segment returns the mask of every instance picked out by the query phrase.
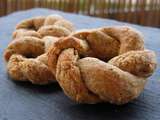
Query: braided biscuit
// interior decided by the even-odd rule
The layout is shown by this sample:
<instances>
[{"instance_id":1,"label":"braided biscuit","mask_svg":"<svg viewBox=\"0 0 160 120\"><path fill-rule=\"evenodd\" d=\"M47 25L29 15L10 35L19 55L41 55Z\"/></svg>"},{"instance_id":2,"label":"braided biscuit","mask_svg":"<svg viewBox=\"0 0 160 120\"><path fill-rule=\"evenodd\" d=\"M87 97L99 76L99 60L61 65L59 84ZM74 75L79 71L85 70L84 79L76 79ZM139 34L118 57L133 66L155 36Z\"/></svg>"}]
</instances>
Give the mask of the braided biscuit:
<instances>
[{"instance_id":1,"label":"braided biscuit","mask_svg":"<svg viewBox=\"0 0 160 120\"><path fill-rule=\"evenodd\" d=\"M48 65L53 74L55 75L57 80L65 93L68 96L72 99L80 103L89 103L108 102L116 104L124 104L138 97L144 88L146 82L147 77L151 76L154 71L156 67L156 57L154 52L149 50L144 50L144 44L142 35L136 30L129 27L123 26L121 27L108 27L91 30L87 30L81 31L74 33L68 37L62 38L53 44L48 53Z\"/></svg>"},{"instance_id":2,"label":"braided biscuit","mask_svg":"<svg viewBox=\"0 0 160 120\"><path fill-rule=\"evenodd\" d=\"M45 16L34 17L26 20L24 20L18 24L17 24L15 32L13 32L12 38L14 39L23 36L31 36L41 38L45 36L53 36L60 37L69 35L73 30L74 32L74 27L72 23L70 21L66 20L61 16L54 14L56 15L50 15L45 17Z\"/></svg>"},{"instance_id":3,"label":"braided biscuit","mask_svg":"<svg viewBox=\"0 0 160 120\"><path fill-rule=\"evenodd\" d=\"M52 44L60 38L57 37L62 37L71 34L72 30L74 29L72 23L66 20L62 17L58 15L50 15L46 17L36 17L29 19L23 21L16 26L16 30L13 34L13 39L4 52L4 57L7 63L7 70L9 74L13 80L22 81L29 81L33 83L34 84L47 84L52 82L56 80L54 76L48 68L48 57L46 53ZM48 36L43 34L45 31L45 33L50 32L49 29L44 31L42 30L39 34L38 30L49 25L54 26L54 24L56 24L57 30L52 32L52 35ZM54 30L54 27L51 27L52 30ZM67 32L67 34L65 30L69 30ZM65 22L60 22L60 21L64 21ZM67 26L65 29L65 25Z\"/></svg>"},{"instance_id":4,"label":"braided biscuit","mask_svg":"<svg viewBox=\"0 0 160 120\"><path fill-rule=\"evenodd\" d=\"M39 33L34 30L20 29L18 29L14 31L12 35L13 40L20 37L25 36L30 36L39 38L43 38L42 37Z\"/></svg>"},{"instance_id":5,"label":"braided biscuit","mask_svg":"<svg viewBox=\"0 0 160 120\"><path fill-rule=\"evenodd\" d=\"M9 74L13 80L22 81L28 81L28 80L34 84L47 84L52 82L56 80L55 79L53 75L48 68L48 66L47 62L48 58L45 52L47 52L47 51L50 46L49 45L55 44L53 43L58 40L58 38L52 37L48 37L41 39L34 37L27 36L23 37L16 39L10 43L5 51L4 56L5 60L8 62L7 65L7 70Z\"/></svg>"}]
</instances>

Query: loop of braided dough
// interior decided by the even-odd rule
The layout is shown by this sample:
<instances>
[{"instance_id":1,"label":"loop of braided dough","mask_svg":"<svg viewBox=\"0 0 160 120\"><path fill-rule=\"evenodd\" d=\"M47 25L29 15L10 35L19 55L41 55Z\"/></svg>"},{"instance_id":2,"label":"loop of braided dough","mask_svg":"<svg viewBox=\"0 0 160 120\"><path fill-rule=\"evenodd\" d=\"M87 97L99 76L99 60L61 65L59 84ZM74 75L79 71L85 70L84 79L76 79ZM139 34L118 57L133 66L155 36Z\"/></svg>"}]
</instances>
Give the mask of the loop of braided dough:
<instances>
[{"instance_id":1,"label":"loop of braided dough","mask_svg":"<svg viewBox=\"0 0 160 120\"><path fill-rule=\"evenodd\" d=\"M50 69L55 76L57 80L67 96L76 101L82 103L89 103L108 102L116 104L124 104L136 98L141 93L145 86L147 77L151 76L154 71L156 67L156 63L155 54L153 51L144 49L143 37L138 31L132 28L124 26L119 27L108 27L91 30L84 30L76 32L69 36L61 39L55 42L48 52L48 64Z\"/></svg>"},{"instance_id":2,"label":"loop of braided dough","mask_svg":"<svg viewBox=\"0 0 160 120\"><path fill-rule=\"evenodd\" d=\"M24 20L17 25L16 28L16 29L12 36L13 38L14 39L23 36L32 36L36 37L41 38L45 36L53 36L57 37L68 36L73 30L74 32L74 27L72 23L70 21L66 20L61 16L57 15L50 15L46 17L43 16L35 17L25 20Z\"/></svg>"},{"instance_id":3,"label":"loop of braided dough","mask_svg":"<svg viewBox=\"0 0 160 120\"><path fill-rule=\"evenodd\" d=\"M47 36L42 39L34 37L29 36L25 36L14 40L10 43L5 51L4 55L5 59L8 63L7 64L7 70L9 74L13 80L22 81L28 81L28 80L34 84L47 84L53 82L55 79L53 75L48 68L47 60L48 58L46 54L46 52L50 46L48 46L48 41L50 44L54 44L54 42L58 40L58 38Z\"/></svg>"},{"instance_id":4,"label":"loop of braided dough","mask_svg":"<svg viewBox=\"0 0 160 120\"><path fill-rule=\"evenodd\" d=\"M14 33L13 34L13 39L9 44L5 51L4 52L4 57L7 63L7 70L10 76L13 80L22 81L29 81L33 83L34 84L38 84L42 85L43 84L47 84L52 82L56 80L54 76L48 68L48 57L46 53L50 47L55 42L61 37L69 35L74 29L72 23L66 20L62 17L58 15L50 15L46 17L37 17L25 20L18 24ZM44 28L50 26L51 26L50 29L45 29L44 31ZM52 31L52 34L47 34L45 33ZM56 30L55 32L55 28L56 26Z\"/></svg>"}]
</instances>

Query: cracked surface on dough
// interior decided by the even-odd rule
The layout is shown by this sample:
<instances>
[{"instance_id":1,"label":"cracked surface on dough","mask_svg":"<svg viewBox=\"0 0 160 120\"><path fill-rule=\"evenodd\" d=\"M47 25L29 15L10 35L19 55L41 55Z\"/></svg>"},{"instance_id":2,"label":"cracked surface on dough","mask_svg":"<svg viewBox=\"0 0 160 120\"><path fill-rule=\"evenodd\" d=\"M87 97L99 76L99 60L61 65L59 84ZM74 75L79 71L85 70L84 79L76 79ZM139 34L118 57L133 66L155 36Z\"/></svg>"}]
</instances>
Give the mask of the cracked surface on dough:
<instances>
[{"instance_id":1,"label":"cracked surface on dough","mask_svg":"<svg viewBox=\"0 0 160 120\"><path fill-rule=\"evenodd\" d=\"M21 21L16 27L16 29L13 33L12 38L13 39L5 50L4 53L4 59L6 60L7 64L7 70L10 76L13 80L24 81L29 81L33 83L34 84L39 84L41 85L50 83L56 80L54 76L51 72L48 67L48 57L46 53L49 49L51 45L55 43L59 38L60 37L66 36L72 33L74 29L74 28L72 23L66 20L61 16L57 15L50 15L45 17L43 16L36 17Z\"/></svg>"},{"instance_id":2,"label":"cracked surface on dough","mask_svg":"<svg viewBox=\"0 0 160 120\"><path fill-rule=\"evenodd\" d=\"M117 26L113 27L107 27L90 30L84 30L76 32L67 37L62 38L53 44L48 53L48 64L50 69L55 76L60 85L67 96L76 101L80 103L87 103L91 104L101 102L109 102L115 104L124 104L138 97L144 88L148 77L152 75L156 67L156 57L154 52L150 50L145 50L144 47L143 36L136 30L130 27L124 26Z\"/></svg>"}]
</instances>

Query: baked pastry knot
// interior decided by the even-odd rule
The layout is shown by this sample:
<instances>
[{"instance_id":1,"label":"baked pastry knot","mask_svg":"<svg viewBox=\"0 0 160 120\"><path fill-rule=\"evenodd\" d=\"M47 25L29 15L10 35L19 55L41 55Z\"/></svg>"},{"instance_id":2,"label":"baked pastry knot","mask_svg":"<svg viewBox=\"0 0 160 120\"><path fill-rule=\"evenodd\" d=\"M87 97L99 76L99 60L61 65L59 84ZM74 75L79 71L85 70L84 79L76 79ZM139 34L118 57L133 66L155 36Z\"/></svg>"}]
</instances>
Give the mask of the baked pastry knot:
<instances>
[{"instance_id":1,"label":"baked pastry knot","mask_svg":"<svg viewBox=\"0 0 160 120\"><path fill-rule=\"evenodd\" d=\"M13 32L13 36L12 34L13 39L23 36L32 36L36 37L41 38L45 36L53 36L58 37L67 36L72 32L74 31L74 27L72 23L69 21L65 19L62 16L54 14L53 15L45 16L41 16L35 17L28 19L24 20L21 22L17 24L15 32Z\"/></svg>"},{"instance_id":2,"label":"baked pastry knot","mask_svg":"<svg viewBox=\"0 0 160 120\"><path fill-rule=\"evenodd\" d=\"M4 52L4 56L5 60L7 63L7 69L8 73L13 80L22 81L29 81L33 83L34 84L39 84L41 85L50 83L56 80L54 76L48 68L48 57L46 53L51 45L55 42L61 37L69 35L73 30L74 29L72 23L71 23L60 16L58 15L49 15L51 16L43 17L37 17L29 19L23 21L18 24L14 33L13 34L13 39L9 44L5 50Z\"/></svg>"},{"instance_id":3,"label":"baked pastry knot","mask_svg":"<svg viewBox=\"0 0 160 120\"><path fill-rule=\"evenodd\" d=\"M71 35L67 37L62 38L53 45L50 49L48 53L48 64L50 69L55 76L57 81L58 81L64 92L64 93L72 99L80 103L87 103L92 104L100 102L109 102L115 104L125 104L139 96L143 89L146 83L148 77L152 75L156 67L156 57L154 51L144 49L143 37L138 31L132 28L125 26L116 26L114 27L108 27L91 30L84 30L76 32Z\"/></svg>"}]
</instances>

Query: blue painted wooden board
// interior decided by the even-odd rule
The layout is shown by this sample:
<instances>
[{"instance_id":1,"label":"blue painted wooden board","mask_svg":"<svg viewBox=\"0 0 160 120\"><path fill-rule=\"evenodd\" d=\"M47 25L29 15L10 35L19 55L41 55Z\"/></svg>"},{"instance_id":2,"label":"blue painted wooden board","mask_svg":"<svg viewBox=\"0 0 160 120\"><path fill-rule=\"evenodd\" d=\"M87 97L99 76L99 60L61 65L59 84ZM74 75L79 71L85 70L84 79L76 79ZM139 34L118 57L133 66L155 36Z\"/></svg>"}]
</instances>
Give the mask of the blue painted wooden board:
<instances>
[{"instance_id":1,"label":"blue painted wooden board","mask_svg":"<svg viewBox=\"0 0 160 120\"><path fill-rule=\"evenodd\" d=\"M23 83L15 82L11 81L6 72L3 57L2 57L4 49L11 40L11 35L13 31L16 24L20 21L27 18L39 15L45 15L57 13L63 16L74 23L77 29L90 28L94 28L103 26L118 25L128 25L136 28L144 34L145 38L145 42L146 48L156 51L158 58L157 58L160 63L160 29L145 27L109 20L94 18L83 16L70 14L44 9L35 9L22 12L20 12L9 15L5 17L0 17L0 120L72 120L85 120L83 119L92 120L112 120L116 119L121 120L160 120L160 70L159 65L156 71L152 77L150 77L147 85L144 91L139 98L135 100L128 104L121 106L117 106L108 104L84 105L75 103L66 97L61 90L58 84L54 84L47 86L40 86L32 85L29 83Z\"/></svg>"}]
</instances>

